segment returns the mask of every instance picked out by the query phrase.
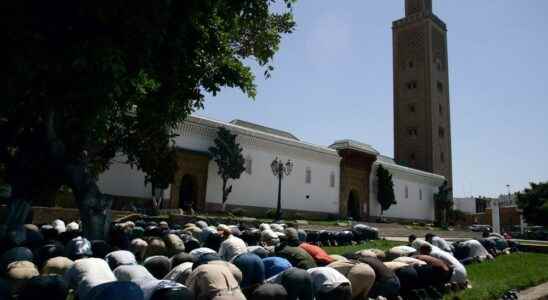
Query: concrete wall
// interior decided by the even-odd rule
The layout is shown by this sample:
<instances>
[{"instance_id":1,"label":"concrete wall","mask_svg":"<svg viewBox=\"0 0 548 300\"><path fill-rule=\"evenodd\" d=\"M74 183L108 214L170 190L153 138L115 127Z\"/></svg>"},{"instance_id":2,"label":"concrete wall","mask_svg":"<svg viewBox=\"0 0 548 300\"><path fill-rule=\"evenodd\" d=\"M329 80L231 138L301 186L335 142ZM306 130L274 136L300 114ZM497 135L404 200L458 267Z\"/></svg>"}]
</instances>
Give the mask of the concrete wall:
<instances>
[{"instance_id":1,"label":"concrete wall","mask_svg":"<svg viewBox=\"0 0 548 300\"><path fill-rule=\"evenodd\" d=\"M438 187L443 183L444 179L442 176L431 174L392 164L383 162L378 160L373 166L371 174L371 193L370 212L371 216L380 216L381 212L381 208L377 198L377 189L376 170L381 163L392 175L394 186L394 191L397 204L391 206L388 210L384 212L384 217L391 218L417 220L433 221L435 217L435 210L433 198L434 193L438 192Z\"/></svg>"}]
</instances>

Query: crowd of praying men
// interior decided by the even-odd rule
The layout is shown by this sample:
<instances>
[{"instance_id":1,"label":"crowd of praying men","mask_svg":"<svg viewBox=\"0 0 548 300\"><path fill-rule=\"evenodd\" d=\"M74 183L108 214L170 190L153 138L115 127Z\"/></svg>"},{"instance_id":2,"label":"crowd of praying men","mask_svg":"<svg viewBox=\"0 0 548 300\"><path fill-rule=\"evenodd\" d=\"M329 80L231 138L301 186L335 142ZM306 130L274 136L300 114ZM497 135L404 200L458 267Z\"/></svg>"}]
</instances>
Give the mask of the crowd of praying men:
<instances>
[{"instance_id":1,"label":"crowd of praying men","mask_svg":"<svg viewBox=\"0 0 548 300\"><path fill-rule=\"evenodd\" d=\"M62 300L190 300L297 299L302 300L345 299L438 299L446 289L460 289L469 286L465 264L488 260L512 247L503 237L488 234L482 239L450 243L439 237L428 233L423 240L410 235L408 245L394 247L387 251L367 249L341 255L330 255L321 247L358 244L378 237L378 230L363 224L355 224L351 230L333 231L307 231L282 224L261 224L258 228L220 224L212 227L203 220L181 226L167 223L141 220L113 223L108 240L88 240L81 235L80 224L73 222L66 224L59 219L40 227L30 224L8 231L0 240L0 300L8 299L29 300L41 299Z\"/></svg>"}]
</instances>

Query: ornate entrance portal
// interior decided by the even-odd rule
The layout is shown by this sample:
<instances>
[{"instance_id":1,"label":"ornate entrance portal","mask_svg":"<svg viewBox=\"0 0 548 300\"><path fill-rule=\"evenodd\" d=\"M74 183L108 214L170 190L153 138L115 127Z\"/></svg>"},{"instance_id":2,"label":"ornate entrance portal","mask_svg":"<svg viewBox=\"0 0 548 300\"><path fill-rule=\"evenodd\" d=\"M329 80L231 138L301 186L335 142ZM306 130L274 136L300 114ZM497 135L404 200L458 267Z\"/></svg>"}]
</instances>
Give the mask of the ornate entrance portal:
<instances>
[{"instance_id":1,"label":"ornate entrance portal","mask_svg":"<svg viewBox=\"0 0 548 300\"><path fill-rule=\"evenodd\" d=\"M196 210L196 192L195 181L191 174L187 174L182 177L179 192L179 208L183 209L186 212L190 212L191 209Z\"/></svg>"},{"instance_id":2,"label":"ornate entrance portal","mask_svg":"<svg viewBox=\"0 0 548 300\"><path fill-rule=\"evenodd\" d=\"M209 158L207 153L198 152L180 149L177 154L177 169L174 178L174 183L172 184L170 206L172 208L180 208L188 212L191 208L196 211L201 211L205 209L205 202L208 172Z\"/></svg>"},{"instance_id":3,"label":"ornate entrance portal","mask_svg":"<svg viewBox=\"0 0 548 300\"><path fill-rule=\"evenodd\" d=\"M349 194L347 208L348 206L348 217L350 217L354 220L360 220L361 218L361 214L360 201L358 193L354 190L352 190Z\"/></svg>"}]
</instances>

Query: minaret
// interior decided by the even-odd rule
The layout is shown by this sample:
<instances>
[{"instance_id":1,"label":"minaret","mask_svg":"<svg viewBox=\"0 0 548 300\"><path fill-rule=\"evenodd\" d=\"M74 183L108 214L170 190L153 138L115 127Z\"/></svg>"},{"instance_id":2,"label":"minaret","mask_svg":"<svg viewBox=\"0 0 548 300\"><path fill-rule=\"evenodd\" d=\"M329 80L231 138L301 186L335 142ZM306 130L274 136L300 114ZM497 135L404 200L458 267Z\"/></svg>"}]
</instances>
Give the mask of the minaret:
<instances>
[{"instance_id":1,"label":"minaret","mask_svg":"<svg viewBox=\"0 0 548 300\"><path fill-rule=\"evenodd\" d=\"M405 17L393 22L394 117L395 158L398 163L422 170L446 176L450 187L452 187L452 160L448 65L447 44L447 26L432 11L432 0L405 0Z\"/></svg>"}]
</instances>

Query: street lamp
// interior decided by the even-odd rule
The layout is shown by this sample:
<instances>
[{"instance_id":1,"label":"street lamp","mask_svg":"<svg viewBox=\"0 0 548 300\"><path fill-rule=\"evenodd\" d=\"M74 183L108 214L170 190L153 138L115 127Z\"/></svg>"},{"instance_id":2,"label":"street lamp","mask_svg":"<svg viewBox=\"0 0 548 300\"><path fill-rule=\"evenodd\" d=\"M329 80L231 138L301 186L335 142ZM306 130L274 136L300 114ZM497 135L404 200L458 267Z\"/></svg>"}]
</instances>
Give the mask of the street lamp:
<instances>
[{"instance_id":1,"label":"street lamp","mask_svg":"<svg viewBox=\"0 0 548 300\"><path fill-rule=\"evenodd\" d=\"M278 198L276 216L276 221L281 220L282 213L281 208L281 183L284 176L289 176L292 171L293 167L293 163L290 159L284 164L282 160L277 157L271 162L271 168L274 175L278 177Z\"/></svg>"},{"instance_id":2,"label":"street lamp","mask_svg":"<svg viewBox=\"0 0 548 300\"><path fill-rule=\"evenodd\" d=\"M506 185L508 192L508 197L506 201L502 200L503 197L501 195L501 200L500 198L498 202L499 206L499 217L500 233L503 234L504 232L504 226L502 216L503 216L502 212L502 208L508 206L510 206L511 199L510 198L510 186L511 185L507 184Z\"/></svg>"}]
</instances>

